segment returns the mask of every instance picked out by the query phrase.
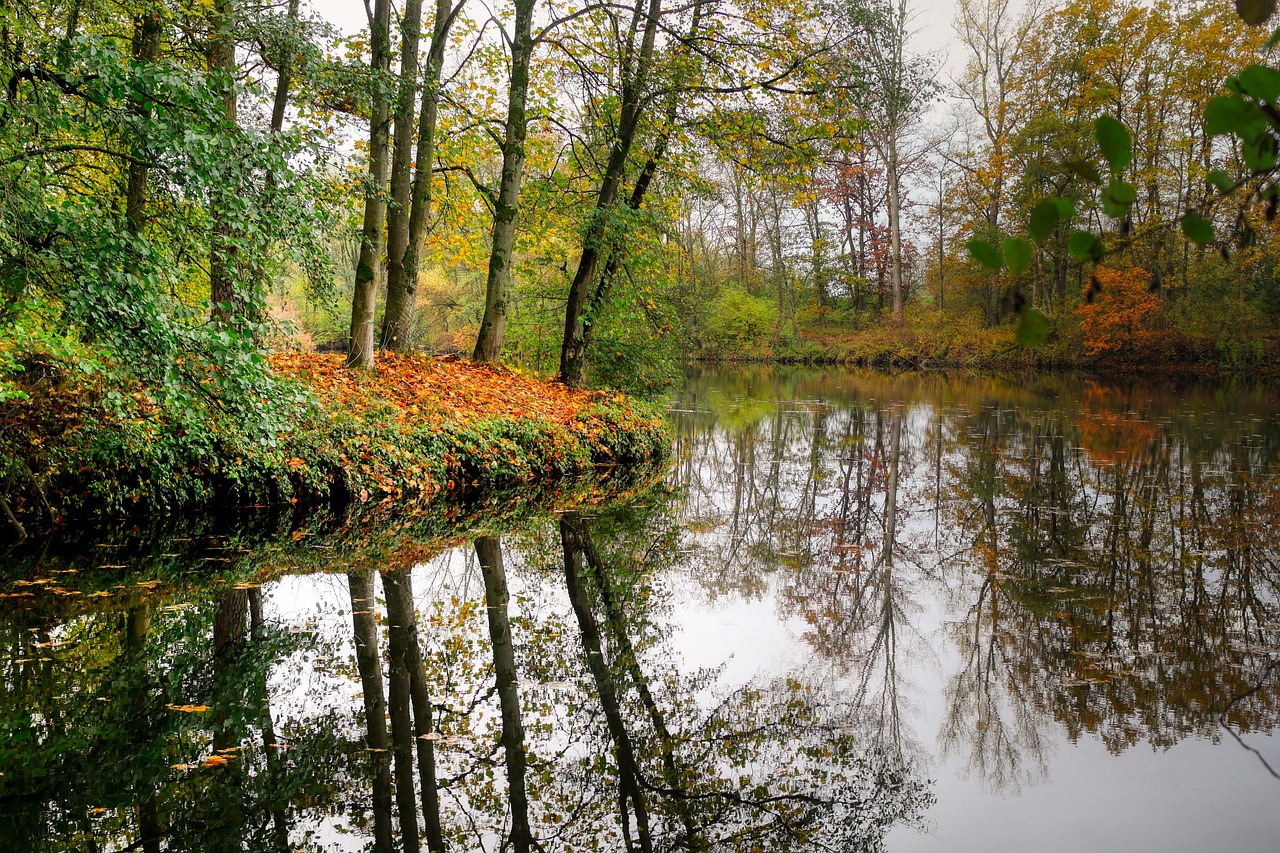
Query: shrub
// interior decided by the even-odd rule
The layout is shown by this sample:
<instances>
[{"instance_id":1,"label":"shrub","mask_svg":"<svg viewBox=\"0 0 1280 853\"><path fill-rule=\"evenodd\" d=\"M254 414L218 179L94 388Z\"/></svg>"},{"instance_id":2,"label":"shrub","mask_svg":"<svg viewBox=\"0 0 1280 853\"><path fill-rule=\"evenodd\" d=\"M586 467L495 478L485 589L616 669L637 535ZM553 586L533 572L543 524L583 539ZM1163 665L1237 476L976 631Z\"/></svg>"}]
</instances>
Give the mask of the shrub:
<instances>
[{"instance_id":1,"label":"shrub","mask_svg":"<svg viewBox=\"0 0 1280 853\"><path fill-rule=\"evenodd\" d=\"M1158 344L1158 334L1166 325L1163 306L1158 296L1152 291L1150 273L1138 267L1118 269L1099 267L1094 275L1096 286L1091 282L1087 287L1093 288L1093 298L1089 301L1086 289L1086 300L1075 311L1082 325L1084 347L1087 355L1115 361L1132 362L1151 354L1150 350Z\"/></svg>"},{"instance_id":2,"label":"shrub","mask_svg":"<svg viewBox=\"0 0 1280 853\"><path fill-rule=\"evenodd\" d=\"M769 301L755 297L738 290L724 289L713 302L707 324L707 330L712 347L732 354L747 354L759 351L762 342L767 340L773 335L776 325L776 307Z\"/></svg>"}]
</instances>

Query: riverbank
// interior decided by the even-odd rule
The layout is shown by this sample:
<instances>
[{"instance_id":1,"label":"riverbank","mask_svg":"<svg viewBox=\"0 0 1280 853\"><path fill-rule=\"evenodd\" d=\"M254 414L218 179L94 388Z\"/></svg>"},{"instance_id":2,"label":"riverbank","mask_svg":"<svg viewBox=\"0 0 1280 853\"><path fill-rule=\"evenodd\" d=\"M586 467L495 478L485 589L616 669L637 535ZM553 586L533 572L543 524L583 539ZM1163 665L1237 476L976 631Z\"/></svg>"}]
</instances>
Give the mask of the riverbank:
<instances>
[{"instance_id":1,"label":"riverbank","mask_svg":"<svg viewBox=\"0 0 1280 853\"><path fill-rule=\"evenodd\" d=\"M207 434L197 434L141 388L125 393L66 375L46 378L23 399L6 401L0 411L0 449L7 470L0 472L0 492L18 521L37 527L69 517L213 511L226 506L430 501L444 495L554 481L619 464L633 464L660 457L667 451L668 431L664 408L610 392L576 391L504 368L417 356L385 355L368 375L343 369L341 355L285 353L269 359L278 394L291 398L289 425L269 435L252 435L230 423L211 426Z\"/></svg>"},{"instance_id":2,"label":"riverbank","mask_svg":"<svg viewBox=\"0 0 1280 853\"><path fill-rule=\"evenodd\" d=\"M1077 324L1049 318L1048 339L1032 347L1021 343L1013 326L988 328L971 317L945 317L935 312L909 312L901 326L885 323L853 330L833 323L802 325L796 337L760 342L753 347L709 346L695 354L697 361L778 364L842 365L888 370L973 370L996 373L1067 371L1108 376L1197 377L1280 377L1280 338L1265 336L1242 338L1174 330L1120 330L1103 346L1085 337Z\"/></svg>"}]
</instances>

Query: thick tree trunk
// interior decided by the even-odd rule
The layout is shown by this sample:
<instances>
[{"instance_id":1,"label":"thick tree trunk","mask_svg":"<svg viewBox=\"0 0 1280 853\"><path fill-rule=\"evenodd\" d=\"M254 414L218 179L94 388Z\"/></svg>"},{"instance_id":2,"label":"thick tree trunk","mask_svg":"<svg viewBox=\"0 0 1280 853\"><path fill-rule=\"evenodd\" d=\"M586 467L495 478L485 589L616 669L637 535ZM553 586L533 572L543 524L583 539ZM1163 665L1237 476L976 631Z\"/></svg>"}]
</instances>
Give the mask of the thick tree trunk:
<instances>
[{"instance_id":1,"label":"thick tree trunk","mask_svg":"<svg viewBox=\"0 0 1280 853\"><path fill-rule=\"evenodd\" d=\"M415 98L418 82L418 59L422 9L422 0L406 0L401 25L399 85L395 104L392 160L390 183L391 206L388 213L387 240L387 294L380 340L381 348L405 353L412 349L412 331L416 282L407 278L404 262L409 240L409 224L412 186L414 115Z\"/></svg>"},{"instance_id":2,"label":"thick tree trunk","mask_svg":"<svg viewBox=\"0 0 1280 853\"><path fill-rule=\"evenodd\" d=\"M503 167L494 210L491 251L487 274L485 308L472 357L476 362L495 363L500 362L507 310L507 303L513 279L514 248L519 207L519 199L524 167L527 126L526 105L533 45L531 28L534 0L515 0L516 17L511 48L512 62L508 94L508 111L503 148Z\"/></svg>"},{"instance_id":3,"label":"thick tree trunk","mask_svg":"<svg viewBox=\"0 0 1280 853\"><path fill-rule=\"evenodd\" d=\"M348 573L349 594L353 611L353 624L357 667L361 682L366 718L366 742L373 766L372 803L375 829L374 850L378 853L392 853L391 806L392 801L387 710L380 659L377 627L374 612L375 604L373 575L371 571Z\"/></svg>"},{"instance_id":4,"label":"thick tree trunk","mask_svg":"<svg viewBox=\"0 0 1280 853\"><path fill-rule=\"evenodd\" d=\"M126 217L129 233L136 237L141 233L145 222L145 204L149 169L142 146L136 143L133 147L133 158L129 163L126 197ZM154 8L147 8L135 17L132 49L135 62L142 64L154 63L159 58L162 30L160 12ZM145 119L150 118L150 110L143 106L142 100L134 99L131 106L135 114Z\"/></svg>"},{"instance_id":5,"label":"thick tree trunk","mask_svg":"<svg viewBox=\"0 0 1280 853\"><path fill-rule=\"evenodd\" d=\"M386 206L382 196L387 179L387 155L389 120L389 109L383 84L390 68L390 0L375 0L374 18L370 22L372 56L371 67L378 79L374 89L371 112L369 161L361 244L356 270L347 360L347 367L366 370L372 369L374 358L374 330L378 276L382 255Z\"/></svg>"},{"instance_id":6,"label":"thick tree trunk","mask_svg":"<svg viewBox=\"0 0 1280 853\"><path fill-rule=\"evenodd\" d=\"M499 696L502 723L501 740L504 751L508 777L508 792L512 823L509 839L515 853L528 853L534 844L529 823L526 784L526 758L513 643L508 615L509 593L502 558L500 537L480 537L474 542L485 585L487 614L494 659L496 685Z\"/></svg>"}]
</instances>

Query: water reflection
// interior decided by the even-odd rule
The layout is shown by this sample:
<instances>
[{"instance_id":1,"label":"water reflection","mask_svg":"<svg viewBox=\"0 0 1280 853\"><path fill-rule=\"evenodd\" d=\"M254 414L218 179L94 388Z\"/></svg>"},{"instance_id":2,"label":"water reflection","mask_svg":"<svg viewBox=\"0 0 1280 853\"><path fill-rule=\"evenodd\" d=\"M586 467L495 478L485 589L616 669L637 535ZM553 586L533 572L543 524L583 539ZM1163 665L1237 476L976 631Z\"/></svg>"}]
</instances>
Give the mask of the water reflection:
<instances>
[{"instance_id":1,"label":"water reflection","mask_svg":"<svg viewBox=\"0 0 1280 853\"><path fill-rule=\"evenodd\" d=\"M43 851L777 850L882 850L895 827L928 827L935 796L955 768L988 789L1010 793L1052 781L1063 748L1096 742L1115 755L1213 739L1243 755L1227 731L1254 745L1277 728L1277 412L1266 395L1105 386L1053 379L1020 388L989 380L740 371L694 377L676 406L677 447L667 483L581 493L531 509L494 502L466 522L384 516L339 526L274 521L266 532L98 543L12 562L0 592L0 849ZM702 612L741 642L737 657L694 666L719 638L693 626ZM767 621L723 624L754 603ZM1249 785L1272 781L1251 755ZM751 638L796 635L795 648Z\"/></svg>"},{"instance_id":2,"label":"water reflection","mask_svg":"<svg viewBox=\"0 0 1280 853\"><path fill-rule=\"evenodd\" d=\"M6 736L0 757L0 847L27 850L536 850L878 850L890 826L918 821L932 794L912 764L868 735L877 722L818 674L799 671L736 683L717 669L689 669L672 641L672 617L679 605L673 586L688 533L677 519L678 495L659 488L608 506L592 500L502 536L487 531L466 548L433 553L415 544L339 551L322 538L311 543L339 573L244 581L238 567L296 560L295 546L215 547L230 574L188 581L115 581L94 552L77 561L38 564L4 591L2 618L10 645L0 715ZM209 559L203 550L185 557L191 566Z\"/></svg>"},{"instance_id":3,"label":"water reflection","mask_svg":"<svg viewBox=\"0 0 1280 853\"><path fill-rule=\"evenodd\" d=\"M1098 738L1116 755L1141 742L1164 748L1186 737L1217 738L1225 725L1238 732L1269 732L1277 726L1277 682L1270 668L1277 649L1277 454L1280 432L1276 409L1264 395L1102 385L1058 380L1023 388L990 380L749 372L694 378L679 404L678 483L689 492L686 523L707 531L694 558L712 595L775 590L783 613L804 619L811 648L853 677L861 701L882 709L880 730L901 743L897 641L912 626L917 601L944 602L945 649L930 650L955 663L943 677L947 711L939 740L942 752L965 753L969 769L995 788L1012 789L1043 777L1049 733Z\"/></svg>"}]
</instances>

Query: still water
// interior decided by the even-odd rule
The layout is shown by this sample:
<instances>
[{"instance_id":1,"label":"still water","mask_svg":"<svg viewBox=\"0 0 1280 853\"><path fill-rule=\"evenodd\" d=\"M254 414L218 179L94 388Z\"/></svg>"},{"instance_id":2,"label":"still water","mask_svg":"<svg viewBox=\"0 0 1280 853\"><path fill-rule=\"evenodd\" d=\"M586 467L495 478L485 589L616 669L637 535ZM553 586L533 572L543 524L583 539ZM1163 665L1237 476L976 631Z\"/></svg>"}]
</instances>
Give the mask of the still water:
<instances>
[{"instance_id":1,"label":"still water","mask_svg":"<svg viewBox=\"0 0 1280 853\"><path fill-rule=\"evenodd\" d=\"M736 369L696 373L673 400L674 452L665 471L563 491L492 497L483 505L424 515L384 506L338 519L260 513L247 522L65 532L0 560L0 851L586 850L1049 850L1274 851L1280 843L1280 480L1280 400L1261 387L1119 385L1056 377L1013 383L987 378Z\"/></svg>"}]
</instances>

